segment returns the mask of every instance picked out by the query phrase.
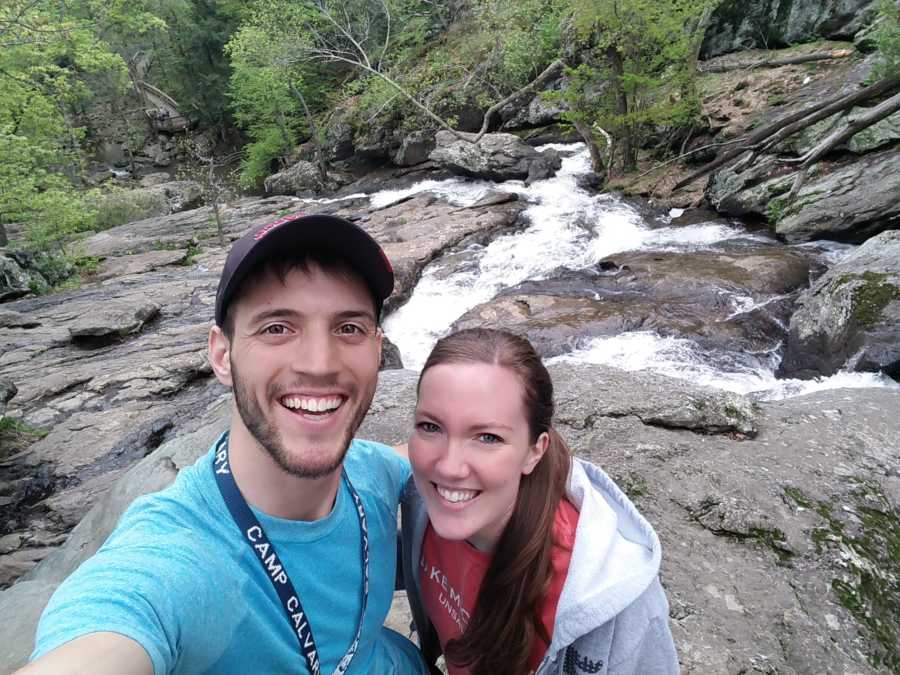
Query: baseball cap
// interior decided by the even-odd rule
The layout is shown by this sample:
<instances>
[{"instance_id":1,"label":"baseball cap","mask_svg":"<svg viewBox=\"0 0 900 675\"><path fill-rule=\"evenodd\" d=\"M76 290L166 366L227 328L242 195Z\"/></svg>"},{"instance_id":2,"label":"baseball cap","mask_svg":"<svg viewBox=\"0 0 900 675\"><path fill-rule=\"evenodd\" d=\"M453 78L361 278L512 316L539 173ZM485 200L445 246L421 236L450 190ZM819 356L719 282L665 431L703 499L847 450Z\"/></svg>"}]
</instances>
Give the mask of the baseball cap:
<instances>
[{"instance_id":1,"label":"baseball cap","mask_svg":"<svg viewBox=\"0 0 900 675\"><path fill-rule=\"evenodd\" d=\"M230 301L254 267L276 252L283 255L286 250L296 251L298 256L308 250L327 251L344 260L362 277L372 294L379 315L384 301L393 292L394 276L392 266L381 248L374 239L361 228L347 219L331 215L294 213L255 228L236 241L229 252L220 279L216 296L215 321L218 326L223 325Z\"/></svg>"}]
</instances>

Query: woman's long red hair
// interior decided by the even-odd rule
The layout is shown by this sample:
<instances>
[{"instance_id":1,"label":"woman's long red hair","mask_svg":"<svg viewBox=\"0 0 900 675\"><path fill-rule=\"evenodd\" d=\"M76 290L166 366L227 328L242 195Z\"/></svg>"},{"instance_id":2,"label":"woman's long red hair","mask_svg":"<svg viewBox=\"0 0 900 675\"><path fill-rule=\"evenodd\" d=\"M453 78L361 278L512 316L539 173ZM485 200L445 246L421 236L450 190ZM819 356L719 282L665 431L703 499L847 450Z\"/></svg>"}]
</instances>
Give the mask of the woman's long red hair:
<instances>
[{"instance_id":1,"label":"woman's long red hair","mask_svg":"<svg viewBox=\"0 0 900 675\"><path fill-rule=\"evenodd\" d=\"M494 551L491 563L485 575L472 616L464 635L446 644L445 659L452 664L470 667L472 675L527 675L528 659L536 634L549 643L550 638L539 618L552 575L553 526L556 510L564 494L570 463L570 449L552 426L554 408L552 379L532 346L526 339L504 331L488 329L468 329L451 334L437 342L422 370L422 375L433 366L449 363L482 363L498 365L512 370L522 383L524 407L531 443L536 443L542 432L549 435L548 449L532 472L522 477L515 507Z\"/></svg>"}]
</instances>

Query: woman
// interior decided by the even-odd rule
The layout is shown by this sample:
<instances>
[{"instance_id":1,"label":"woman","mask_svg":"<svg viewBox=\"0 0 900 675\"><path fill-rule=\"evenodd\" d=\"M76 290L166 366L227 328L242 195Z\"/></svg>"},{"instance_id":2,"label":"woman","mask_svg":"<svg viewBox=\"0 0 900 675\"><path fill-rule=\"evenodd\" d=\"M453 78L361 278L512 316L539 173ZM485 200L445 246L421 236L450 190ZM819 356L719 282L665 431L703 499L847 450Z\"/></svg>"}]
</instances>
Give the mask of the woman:
<instances>
[{"instance_id":1,"label":"woman","mask_svg":"<svg viewBox=\"0 0 900 675\"><path fill-rule=\"evenodd\" d=\"M668 606L658 578L660 547L656 533L617 486L599 468L575 458L551 424L554 410L551 378L529 342L506 332L473 328L440 339L426 362L419 379L415 426L408 446L414 477L407 486L403 509L403 565L409 599L425 659L431 667L442 651L451 675L626 673L678 673L678 663L668 626Z\"/></svg>"}]
</instances>

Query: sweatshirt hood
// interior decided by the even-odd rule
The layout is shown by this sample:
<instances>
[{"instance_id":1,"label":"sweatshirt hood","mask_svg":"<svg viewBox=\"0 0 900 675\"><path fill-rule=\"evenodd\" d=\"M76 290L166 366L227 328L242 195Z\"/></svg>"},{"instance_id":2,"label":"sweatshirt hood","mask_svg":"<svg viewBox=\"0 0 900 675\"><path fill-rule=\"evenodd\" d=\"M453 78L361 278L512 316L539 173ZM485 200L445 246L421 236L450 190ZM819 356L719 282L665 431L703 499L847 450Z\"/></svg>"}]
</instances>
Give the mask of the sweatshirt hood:
<instances>
[{"instance_id":1,"label":"sweatshirt hood","mask_svg":"<svg viewBox=\"0 0 900 675\"><path fill-rule=\"evenodd\" d=\"M552 654L570 644L583 635L616 616L638 598L658 575L662 550L657 534L628 498L602 470L592 464L573 458L567 486L567 496L580 512L568 574L558 604L552 641L547 654Z\"/></svg>"}]
</instances>

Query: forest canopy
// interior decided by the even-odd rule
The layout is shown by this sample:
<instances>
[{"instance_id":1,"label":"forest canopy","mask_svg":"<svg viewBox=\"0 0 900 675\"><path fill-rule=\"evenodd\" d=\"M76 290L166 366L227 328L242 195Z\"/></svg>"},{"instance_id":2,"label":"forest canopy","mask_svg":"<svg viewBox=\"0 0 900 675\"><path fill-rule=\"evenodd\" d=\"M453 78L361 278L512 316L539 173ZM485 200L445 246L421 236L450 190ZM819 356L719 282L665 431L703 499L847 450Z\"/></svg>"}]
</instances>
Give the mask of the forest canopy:
<instances>
[{"instance_id":1,"label":"forest canopy","mask_svg":"<svg viewBox=\"0 0 900 675\"><path fill-rule=\"evenodd\" d=\"M440 127L476 132L487 109L526 87L549 68L559 66L566 84L543 94L591 145L595 165L613 173L635 169L638 149L652 142L660 156L675 154L691 133L699 110L696 66L703 35L716 0L310 0L9 0L0 5L0 224L24 223L34 247L44 248L64 242L69 234L97 227L100 190L86 169L96 160L102 139L111 135L131 153L148 141L147 107L137 94L146 83L169 95L192 127L241 147L241 181L245 187L259 186L263 178L297 160L300 144L312 146L323 179L335 152L328 130L348 126L363 138L375 138L387 128L403 133ZM878 74L883 77L898 70L898 4L883 0L874 41L881 55Z\"/></svg>"}]
</instances>

